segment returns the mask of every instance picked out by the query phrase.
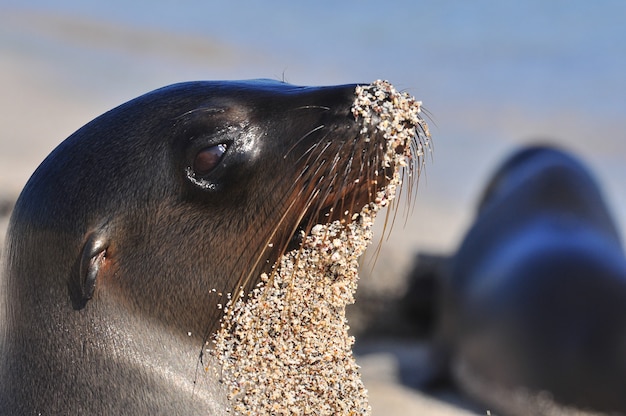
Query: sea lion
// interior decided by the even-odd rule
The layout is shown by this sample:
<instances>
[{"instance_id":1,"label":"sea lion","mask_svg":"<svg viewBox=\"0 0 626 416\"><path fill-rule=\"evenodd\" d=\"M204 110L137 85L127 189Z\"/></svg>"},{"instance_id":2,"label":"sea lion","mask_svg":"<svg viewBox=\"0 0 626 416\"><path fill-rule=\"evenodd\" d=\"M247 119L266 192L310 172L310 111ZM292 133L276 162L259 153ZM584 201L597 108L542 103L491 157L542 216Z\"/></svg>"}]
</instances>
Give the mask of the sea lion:
<instances>
[{"instance_id":1,"label":"sea lion","mask_svg":"<svg viewBox=\"0 0 626 416\"><path fill-rule=\"evenodd\" d=\"M35 171L16 203L8 231L1 292L0 383L0 414L225 414L228 405L218 375L204 371L210 357L203 353L208 336L216 330L222 313L217 306L226 301L220 294L251 286L287 248L297 247L302 230L333 220L350 221L353 207L363 207L388 179L387 171L393 168L382 157L383 134L374 125L367 127L351 113L356 85L328 87L299 87L272 80L182 83L158 89L111 110L84 126L58 146Z\"/></svg>"},{"instance_id":2,"label":"sea lion","mask_svg":"<svg viewBox=\"0 0 626 416\"><path fill-rule=\"evenodd\" d=\"M608 412L626 412L626 263L618 232L596 182L583 164L571 155L549 146L533 146L517 152L499 168L488 184L480 201L476 218L457 251L441 289L442 295L439 342L450 359L454 374L461 387L472 396L502 414L520 415L559 414L563 409Z\"/></svg>"}]
</instances>

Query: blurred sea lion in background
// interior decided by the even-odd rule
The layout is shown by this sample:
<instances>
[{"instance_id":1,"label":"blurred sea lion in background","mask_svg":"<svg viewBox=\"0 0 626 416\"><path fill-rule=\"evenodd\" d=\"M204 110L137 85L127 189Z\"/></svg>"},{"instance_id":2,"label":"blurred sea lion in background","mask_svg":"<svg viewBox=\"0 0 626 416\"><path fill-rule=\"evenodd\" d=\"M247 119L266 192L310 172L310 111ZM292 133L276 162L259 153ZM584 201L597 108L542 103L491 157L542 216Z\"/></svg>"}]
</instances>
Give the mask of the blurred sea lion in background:
<instances>
[{"instance_id":1,"label":"blurred sea lion in background","mask_svg":"<svg viewBox=\"0 0 626 416\"><path fill-rule=\"evenodd\" d=\"M441 280L435 355L448 365L461 388L499 414L523 415L573 414L577 411L626 413L626 261L618 233L598 186L586 167L570 154L548 146L533 146L517 152L500 167L488 184L480 201L476 218Z\"/></svg>"}]
</instances>

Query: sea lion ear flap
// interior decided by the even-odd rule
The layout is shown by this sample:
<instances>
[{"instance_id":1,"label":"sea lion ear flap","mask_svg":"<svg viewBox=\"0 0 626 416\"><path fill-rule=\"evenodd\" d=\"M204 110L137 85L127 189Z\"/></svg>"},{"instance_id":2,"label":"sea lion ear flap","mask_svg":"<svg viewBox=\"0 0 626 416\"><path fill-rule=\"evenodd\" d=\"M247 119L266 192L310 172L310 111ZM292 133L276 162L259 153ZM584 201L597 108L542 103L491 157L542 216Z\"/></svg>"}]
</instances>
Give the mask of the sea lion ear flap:
<instances>
[{"instance_id":1,"label":"sea lion ear flap","mask_svg":"<svg viewBox=\"0 0 626 416\"><path fill-rule=\"evenodd\" d=\"M84 308L89 300L93 297L97 279L106 261L106 256L109 245L108 227L102 227L90 233L82 249L74 275L69 287L70 296L74 309L78 310Z\"/></svg>"}]
</instances>

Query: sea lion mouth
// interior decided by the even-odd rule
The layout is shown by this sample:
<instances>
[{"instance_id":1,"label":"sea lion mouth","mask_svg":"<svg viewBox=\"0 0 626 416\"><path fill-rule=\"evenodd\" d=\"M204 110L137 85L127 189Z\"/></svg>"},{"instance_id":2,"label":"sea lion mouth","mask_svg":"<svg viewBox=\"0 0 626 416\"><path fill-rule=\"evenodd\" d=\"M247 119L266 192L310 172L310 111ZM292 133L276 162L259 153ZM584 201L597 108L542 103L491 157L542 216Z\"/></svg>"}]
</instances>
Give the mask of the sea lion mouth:
<instances>
[{"instance_id":1,"label":"sea lion mouth","mask_svg":"<svg viewBox=\"0 0 626 416\"><path fill-rule=\"evenodd\" d=\"M354 218L355 214L368 204L375 201L377 192L382 191L389 182L392 179L384 173L385 169L374 178L370 179L357 178L338 189L330 189L319 209L309 212L301 223L302 229L307 224L320 224L324 225L334 221L339 221L343 224L349 224Z\"/></svg>"},{"instance_id":2,"label":"sea lion mouth","mask_svg":"<svg viewBox=\"0 0 626 416\"><path fill-rule=\"evenodd\" d=\"M323 203L320 212L322 216L327 218L327 222L318 217L318 223L331 222L338 219L342 222L350 221L351 215L351 211L354 211L354 207L363 207L371 198L371 193L368 185L359 186L361 181L357 179L339 190L331 192Z\"/></svg>"},{"instance_id":3,"label":"sea lion mouth","mask_svg":"<svg viewBox=\"0 0 626 416\"><path fill-rule=\"evenodd\" d=\"M338 135L334 139L333 146L326 146L334 151L332 168L324 169L309 167L316 174L311 175L303 185L303 190L298 196L309 195L309 201L303 208L304 213L297 229L308 233L315 224L325 225L337 220L346 225L353 221L364 207L371 203L380 203L381 194L395 178L397 170L407 171L410 181L416 181L419 176L424 151L430 144L428 127L419 114L421 103L408 99L384 81L367 86L356 86L355 91L355 98L350 109L353 135ZM413 188L409 182L409 194ZM402 186L402 180L398 180L398 185Z\"/></svg>"},{"instance_id":4,"label":"sea lion mouth","mask_svg":"<svg viewBox=\"0 0 626 416\"><path fill-rule=\"evenodd\" d=\"M327 225L337 221L343 226L347 226L356 219L363 208L370 204L379 202L380 195L394 178L395 162L391 162L384 166L384 156L380 144L384 139L379 131L368 129L366 137L363 129L357 136L348 139L361 155L362 160L351 167L349 161L340 169L345 175L339 175L335 173L331 175L320 174L303 186L304 190L301 194L309 195L308 203L301 206L302 217L288 246L287 251L294 249L301 243L304 236L309 235L315 225ZM397 156L401 157L404 148L397 148ZM371 146L363 146L364 143L371 143Z\"/></svg>"}]
</instances>

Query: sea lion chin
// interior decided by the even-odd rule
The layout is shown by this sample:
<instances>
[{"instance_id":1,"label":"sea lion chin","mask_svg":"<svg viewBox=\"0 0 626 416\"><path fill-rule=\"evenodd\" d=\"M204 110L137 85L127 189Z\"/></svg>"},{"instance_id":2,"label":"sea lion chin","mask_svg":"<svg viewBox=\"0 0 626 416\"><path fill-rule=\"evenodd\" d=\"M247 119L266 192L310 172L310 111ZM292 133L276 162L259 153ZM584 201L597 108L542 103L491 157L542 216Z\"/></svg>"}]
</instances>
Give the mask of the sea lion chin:
<instances>
[{"instance_id":1,"label":"sea lion chin","mask_svg":"<svg viewBox=\"0 0 626 416\"><path fill-rule=\"evenodd\" d=\"M18 198L9 226L2 283L2 336L0 340L0 414L65 414L224 414L228 406L218 376L199 371L210 358L202 355L204 344L220 323L222 294L253 286L257 277L269 270L276 259L316 223L333 220L350 221L350 214L363 205L388 179L385 172L392 167L383 162L382 132L364 126L352 113L356 85L328 87L299 87L275 81L189 82L161 88L122 105L91 121L59 145L39 166Z\"/></svg>"}]
</instances>

